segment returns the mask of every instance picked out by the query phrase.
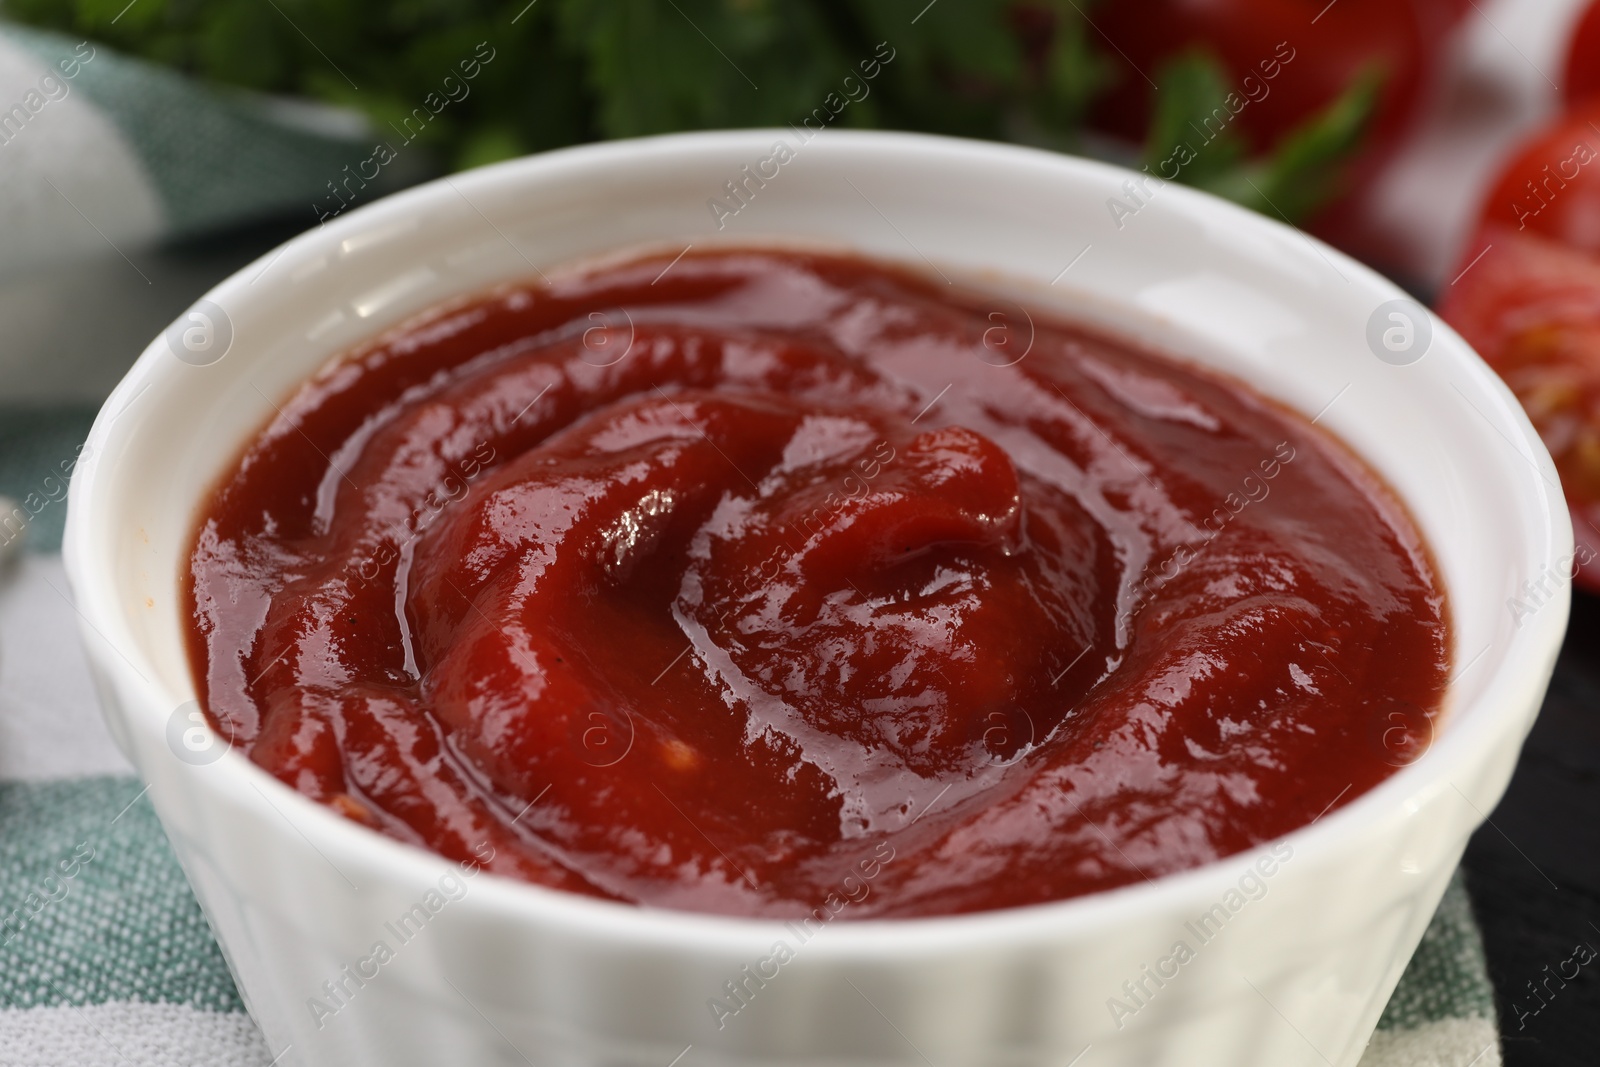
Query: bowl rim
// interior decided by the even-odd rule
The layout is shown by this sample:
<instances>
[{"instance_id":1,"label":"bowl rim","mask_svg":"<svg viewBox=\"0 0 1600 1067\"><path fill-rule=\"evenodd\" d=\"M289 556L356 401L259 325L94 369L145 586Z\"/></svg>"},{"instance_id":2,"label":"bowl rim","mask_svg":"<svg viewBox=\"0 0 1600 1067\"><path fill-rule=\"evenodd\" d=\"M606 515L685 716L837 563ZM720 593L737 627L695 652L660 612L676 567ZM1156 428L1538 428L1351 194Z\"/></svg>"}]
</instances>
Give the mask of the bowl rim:
<instances>
[{"instance_id":1,"label":"bowl rim","mask_svg":"<svg viewBox=\"0 0 1600 1067\"><path fill-rule=\"evenodd\" d=\"M1497 672L1450 712L1450 721L1423 756L1335 810L1272 841L1212 862L1108 890L1037 904L966 913L902 918L866 918L826 924L832 931L803 954L818 959L883 959L886 951L910 957L1039 937L1046 924L1056 934L1071 934L1144 913L1159 914L1219 891L1276 842L1289 842L1297 854L1332 856L1342 841L1362 837L1454 787L1452 769L1479 761L1490 747L1512 735L1519 744L1538 709L1520 710L1519 680L1552 662L1566 628L1571 583L1562 580L1560 593L1509 637ZM563 148L433 180L365 204L281 244L219 282L200 297L230 308L263 292L254 282L330 252L357 234L380 230L433 202L543 176L644 164L651 156L766 149L785 129L752 129L669 134ZM155 735L164 727L152 710L196 699L193 690L170 692L138 670L130 654L157 677L118 602L116 568L109 551L97 551L94 530L101 522L100 463L114 424L166 370L162 335L155 336L97 414L71 483L63 555L92 657L127 702L128 728ZM491 875L474 881L474 907L505 921L552 925L603 943L683 950L762 951L791 932L785 920L728 916L612 902ZM359 826L296 791L233 750L205 768L207 789L258 813L275 807L310 843L312 836L389 884L427 885L456 865L443 856ZM1531 482L1541 510L1521 515L1516 529L1524 551L1552 560L1573 550L1572 526L1548 452L1510 391L1460 336L1431 312L1435 358L1452 360L1495 429L1526 449L1540 476ZM815 142L831 153L896 154L1058 169L1117 186L1136 171L1038 148L909 132L830 129ZM1297 229L1206 193L1169 182L1162 195L1170 210L1265 237L1295 235L1288 254L1316 255L1387 299L1408 297L1404 290L1365 265ZM1447 702L1473 663L1456 670L1460 649L1453 649ZM1488 817L1474 805L1478 824Z\"/></svg>"}]
</instances>

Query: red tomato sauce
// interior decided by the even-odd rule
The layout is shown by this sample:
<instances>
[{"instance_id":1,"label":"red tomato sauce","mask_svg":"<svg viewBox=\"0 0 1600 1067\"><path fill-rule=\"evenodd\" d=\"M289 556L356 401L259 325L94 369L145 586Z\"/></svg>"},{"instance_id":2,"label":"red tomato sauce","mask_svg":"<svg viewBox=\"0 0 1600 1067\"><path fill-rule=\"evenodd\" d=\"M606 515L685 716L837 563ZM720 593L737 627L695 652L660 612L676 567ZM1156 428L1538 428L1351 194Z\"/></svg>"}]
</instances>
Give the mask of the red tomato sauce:
<instances>
[{"instance_id":1,"label":"red tomato sauce","mask_svg":"<svg viewBox=\"0 0 1600 1067\"><path fill-rule=\"evenodd\" d=\"M227 473L201 514L187 586L191 655L204 706L221 732L289 786L395 838L543 885L639 904L739 915L801 916L846 900L848 918L952 913L1056 900L1189 868L1270 840L1361 794L1421 750L1447 684L1448 636L1442 586L1414 525L1375 475L1324 432L1237 384L1002 301L866 260L776 250L636 259L438 309L335 362L292 396Z\"/></svg>"}]
</instances>

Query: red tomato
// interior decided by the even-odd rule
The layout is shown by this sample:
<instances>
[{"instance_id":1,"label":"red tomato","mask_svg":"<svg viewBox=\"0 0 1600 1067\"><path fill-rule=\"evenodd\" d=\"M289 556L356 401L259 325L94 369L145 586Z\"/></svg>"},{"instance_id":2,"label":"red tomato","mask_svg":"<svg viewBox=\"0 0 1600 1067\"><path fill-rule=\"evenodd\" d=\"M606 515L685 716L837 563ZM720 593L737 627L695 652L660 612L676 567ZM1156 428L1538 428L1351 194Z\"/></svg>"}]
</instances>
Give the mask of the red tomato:
<instances>
[{"instance_id":1,"label":"red tomato","mask_svg":"<svg viewBox=\"0 0 1600 1067\"><path fill-rule=\"evenodd\" d=\"M1247 101L1232 122L1260 149L1270 147L1305 118L1335 100L1366 70L1374 68L1387 72L1372 137L1376 151L1393 146L1417 108L1426 74L1431 70L1434 18L1423 13L1423 5L1446 4L1453 0L1250 0L1117 0L1096 8L1090 16L1109 44L1101 50L1117 69L1118 83L1096 107L1094 121L1107 131L1137 140L1144 137L1156 94L1151 84L1164 60L1193 47L1204 46L1224 62L1239 98Z\"/></svg>"},{"instance_id":2,"label":"red tomato","mask_svg":"<svg viewBox=\"0 0 1600 1067\"><path fill-rule=\"evenodd\" d=\"M1576 24L1570 42L1563 82L1563 95L1569 106L1600 94L1600 2L1592 2Z\"/></svg>"},{"instance_id":3,"label":"red tomato","mask_svg":"<svg viewBox=\"0 0 1600 1067\"><path fill-rule=\"evenodd\" d=\"M1468 262L1488 245L1490 249L1443 293L1437 310L1501 376L1517 396L1554 459L1572 515L1577 544L1578 584L1600 593L1600 260L1542 237L1492 223L1484 226L1467 249Z\"/></svg>"},{"instance_id":4,"label":"red tomato","mask_svg":"<svg viewBox=\"0 0 1600 1067\"><path fill-rule=\"evenodd\" d=\"M1483 205L1482 221L1502 223L1517 229L1543 235L1580 250L1600 255L1600 100L1590 101L1561 116L1526 142L1504 168Z\"/></svg>"},{"instance_id":5,"label":"red tomato","mask_svg":"<svg viewBox=\"0 0 1600 1067\"><path fill-rule=\"evenodd\" d=\"M1453 29L1472 9L1473 0L1412 0L1423 17L1425 28L1432 33L1443 33Z\"/></svg>"}]
</instances>

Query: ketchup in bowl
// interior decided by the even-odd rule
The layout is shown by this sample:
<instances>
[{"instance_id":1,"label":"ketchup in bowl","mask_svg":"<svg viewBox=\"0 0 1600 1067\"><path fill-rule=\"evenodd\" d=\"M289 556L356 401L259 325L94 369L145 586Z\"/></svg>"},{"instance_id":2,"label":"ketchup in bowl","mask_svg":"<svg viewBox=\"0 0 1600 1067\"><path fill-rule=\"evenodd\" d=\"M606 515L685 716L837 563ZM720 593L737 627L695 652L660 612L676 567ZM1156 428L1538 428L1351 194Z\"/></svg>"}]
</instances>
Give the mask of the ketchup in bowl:
<instances>
[{"instance_id":1,"label":"ketchup in bowl","mask_svg":"<svg viewBox=\"0 0 1600 1067\"><path fill-rule=\"evenodd\" d=\"M1378 478L1332 437L1239 384L982 294L859 258L759 250L638 258L440 308L337 361L299 389L230 469L203 510L189 568L190 650L204 706L220 731L286 784L377 830L456 859L541 884L626 902L735 915L798 917L847 894L850 917L948 914L1061 899L1195 866L1279 837L1370 788L1415 754L1443 700L1449 645L1443 589L1416 526Z\"/></svg>"}]
</instances>

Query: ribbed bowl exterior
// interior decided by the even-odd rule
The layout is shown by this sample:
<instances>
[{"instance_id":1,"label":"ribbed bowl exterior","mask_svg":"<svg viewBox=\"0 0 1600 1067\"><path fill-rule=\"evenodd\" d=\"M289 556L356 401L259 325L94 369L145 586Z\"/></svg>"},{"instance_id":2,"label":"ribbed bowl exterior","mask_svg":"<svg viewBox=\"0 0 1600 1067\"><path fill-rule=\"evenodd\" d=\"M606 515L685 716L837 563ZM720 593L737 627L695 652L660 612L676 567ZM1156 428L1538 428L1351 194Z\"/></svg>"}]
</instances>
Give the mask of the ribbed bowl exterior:
<instances>
[{"instance_id":1,"label":"ribbed bowl exterior","mask_svg":"<svg viewBox=\"0 0 1600 1067\"><path fill-rule=\"evenodd\" d=\"M1378 360L1363 339L1368 317L1400 290L1305 236L1196 192L1158 185L1131 219L1106 207L1126 194L1129 172L1033 150L912 135L743 131L613 143L506 163L394 196L301 237L217 287L206 299L229 320L229 351L205 367L178 360L158 337L102 412L73 483L66 553L92 663L114 735L150 786L150 796L278 1063L317 1067L459 1063L665 1067L719 1064L1157 1067L1345 1067L1356 1063L1472 832L1501 796L1549 679L1566 620L1568 590L1559 573L1532 614L1507 611L1506 599L1571 553L1571 530L1548 457L1509 394L1455 335L1434 319L1427 358L1403 368ZM279 398L333 354L437 301L627 245L708 246L729 241L800 240L958 269L1028 301L1045 302L1237 375L1311 415L1333 398L1322 419L1390 479L1431 541L1452 598L1456 669L1445 728L1417 763L1281 842L1198 870L1070 902L971 916L895 922L838 920L816 928L626 908L477 874L366 831L290 791L233 751L201 765L175 751L169 725L195 695L185 659L179 583L202 494ZM731 220L707 206L744 165L770 158L781 139L795 154Z\"/></svg>"}]
</instances>

